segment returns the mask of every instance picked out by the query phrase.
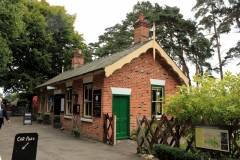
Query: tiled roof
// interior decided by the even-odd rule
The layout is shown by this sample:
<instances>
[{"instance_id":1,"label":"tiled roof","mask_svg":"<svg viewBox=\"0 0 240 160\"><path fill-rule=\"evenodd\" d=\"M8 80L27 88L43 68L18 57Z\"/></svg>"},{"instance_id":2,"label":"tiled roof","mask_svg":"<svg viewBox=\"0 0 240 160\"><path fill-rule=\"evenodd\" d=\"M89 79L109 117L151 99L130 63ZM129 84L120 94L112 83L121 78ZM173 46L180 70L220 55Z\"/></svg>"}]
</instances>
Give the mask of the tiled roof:
<instances>
[{"instance_id":1,"label":"tiled roof","mask_svg":"<svg viewBox=\"0 0 240 160\"><path fill-rule=\"evenodd\" d=\"M63 81L69 79L86 74L92 72L99 70L104 70L104 68L114 63L127 55L131 53L137 49L141 47L145 44L151 40L147 41L146 41L140 44L135 45L132 47L123 51L115 53L111 55L104 58L99 59L88 63L83 65L83 66L73 69L66 71L49 80L42 84L36 87L37 88L53 84L57 82Z\"/></svg>"}]
</instances>

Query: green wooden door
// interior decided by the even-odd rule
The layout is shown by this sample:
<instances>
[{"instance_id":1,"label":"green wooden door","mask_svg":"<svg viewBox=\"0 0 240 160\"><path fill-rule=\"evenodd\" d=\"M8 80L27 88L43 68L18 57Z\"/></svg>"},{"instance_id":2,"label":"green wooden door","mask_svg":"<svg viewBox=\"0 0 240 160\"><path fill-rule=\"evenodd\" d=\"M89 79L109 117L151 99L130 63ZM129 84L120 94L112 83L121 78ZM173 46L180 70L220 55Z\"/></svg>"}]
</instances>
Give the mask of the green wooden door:
<instances>
[{"instance_id":1,"label":"green wooden door","mask_svg":"<svg viewBox=\"0 0 240 160\"><path fill-rule=\"evenodd\" d=\"M124 139L129 138L130 132L129 133L130 119L129 120L130 114L129 116L130 101L129 103L130 96L126 95L128 96L117 95L113 95L113 112L116 116L116 139Z\"/></svg>"}]
</instances>

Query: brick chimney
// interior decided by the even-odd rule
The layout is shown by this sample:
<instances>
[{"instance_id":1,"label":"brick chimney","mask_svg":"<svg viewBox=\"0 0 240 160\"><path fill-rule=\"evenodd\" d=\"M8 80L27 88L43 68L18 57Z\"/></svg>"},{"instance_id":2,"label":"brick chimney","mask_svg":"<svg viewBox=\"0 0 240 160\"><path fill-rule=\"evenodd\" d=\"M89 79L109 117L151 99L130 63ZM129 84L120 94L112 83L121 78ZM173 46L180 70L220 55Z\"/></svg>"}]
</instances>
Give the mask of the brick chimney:
<instances>
[{"instance_id":1,"label":"brick chimney","mask_svg":"<svg viewBox=\"0 0 240 160\"><path fill-rule=\"evenodd\" d=\"M83 66L84 62L84 56L85 55L81 54L81 50L77 49L74 53L72 57L72 69L74 69L78 67Z\"/></svg>"},{"instance_id":2,"label":"brick chimney","mask_svg":"<svg viewBox=\"0 0 240 160\"><path fill-rule=\"evenodd\" d=\"M142 43L143 42L149 40L149 25L144 19L144 15L141 13L140 13L138 18L139 20L133 25L134 29L134 44Z\"/></svg>"}]
</instances>

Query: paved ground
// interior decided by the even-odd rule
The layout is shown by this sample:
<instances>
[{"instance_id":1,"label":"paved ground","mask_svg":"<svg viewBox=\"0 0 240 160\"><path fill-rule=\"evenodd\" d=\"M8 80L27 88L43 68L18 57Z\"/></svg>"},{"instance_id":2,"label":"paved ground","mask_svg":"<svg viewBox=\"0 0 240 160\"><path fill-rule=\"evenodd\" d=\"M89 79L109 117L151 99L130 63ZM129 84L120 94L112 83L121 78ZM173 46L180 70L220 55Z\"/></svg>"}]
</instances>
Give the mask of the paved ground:
<instances>
[{"instance_id":1,"label":"paved ground","mask_svg":"<svg viewBox=\"0 0 240 160\"><path fill-rule=\"evenodd\" d=\"M107 145L99 141L94 140L86 137L80 136L80 138L75 138L71 133L71 131L67 130L62 131L59 129L54 128L50 125L38 124L35 120L32 125L23 125L23 116L12 116L10 125L5 122L5 124L0 131L0 157L4 160L11 160L12 156L15 135L19 133L38 133L38 140L37 153L36 160L99 160L138 160L142 159L136 154L136 149L137 145L135 141L129 140L120 140L118 145L114 146Z\"/></svg>"}]
</instances>

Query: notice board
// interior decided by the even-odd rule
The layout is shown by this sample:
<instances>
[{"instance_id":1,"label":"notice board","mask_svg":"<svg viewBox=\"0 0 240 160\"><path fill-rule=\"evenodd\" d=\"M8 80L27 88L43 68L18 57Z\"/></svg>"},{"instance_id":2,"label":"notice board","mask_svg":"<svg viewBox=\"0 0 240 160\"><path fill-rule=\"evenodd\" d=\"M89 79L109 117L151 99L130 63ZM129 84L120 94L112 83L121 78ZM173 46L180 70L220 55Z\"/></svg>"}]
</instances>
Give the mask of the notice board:
<instances>
[{"instance_id":1,"label":"notice board","mask_svg":"<svg viewBox=\"0 0 240 160\"><path fill-rule=\"evenodd\" d=\"M101 89L97 90L94 90L93 93L93 116L100 117L101 117Z\"/></svg>"},{"instance_id":2,"label":"notice board","mask_svg":"<svg viewBox=\"0 0 240 160\"><path fill-rule=\"evenodd\" d=\"M195 126L195 142L196 148L203 149L213 150L223 152L230 152L230 144L229 129L228 127L216 126L198 125L200 126Z\"/></svg>"}]
</instances>

